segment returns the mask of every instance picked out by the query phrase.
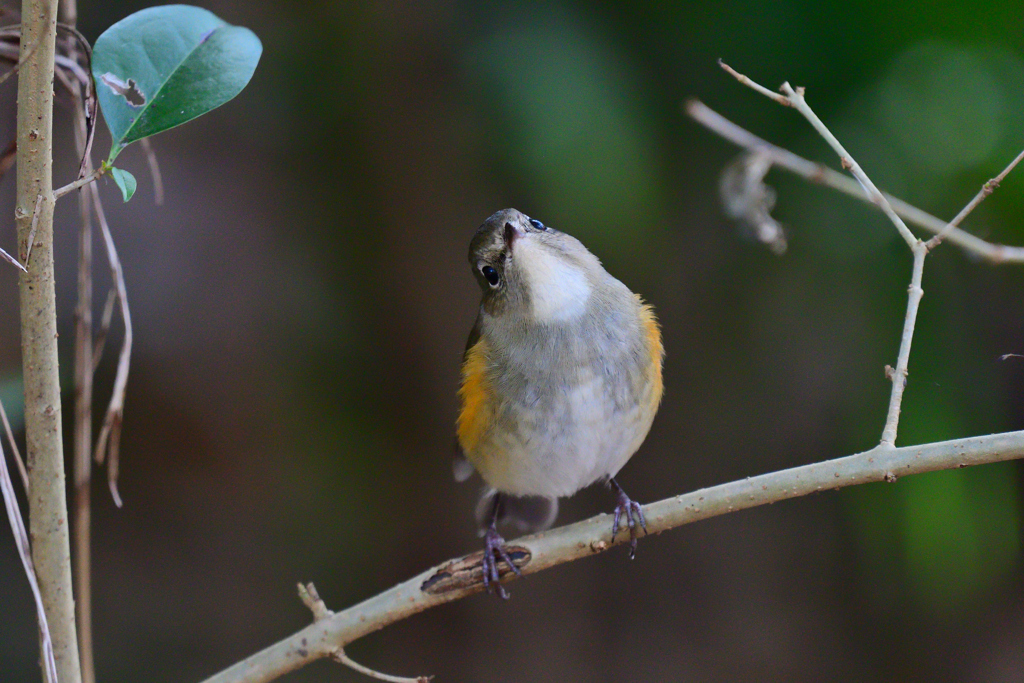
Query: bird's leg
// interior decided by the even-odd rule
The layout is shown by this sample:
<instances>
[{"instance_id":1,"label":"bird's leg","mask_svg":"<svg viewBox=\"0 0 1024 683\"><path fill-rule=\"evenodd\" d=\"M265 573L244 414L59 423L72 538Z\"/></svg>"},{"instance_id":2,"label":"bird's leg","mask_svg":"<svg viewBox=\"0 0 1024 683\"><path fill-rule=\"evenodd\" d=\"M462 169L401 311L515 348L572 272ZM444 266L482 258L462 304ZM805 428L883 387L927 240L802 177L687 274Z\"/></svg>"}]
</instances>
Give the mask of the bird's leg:
<instances>
[{"instance_id":1,"label":"bird's leg","mask_svg":"<svg viewBox=\"0 0 1024 683\"><path fill-rule=\"evenodd\" d=\"M620 527L620 522L624 515L630 534L630 559L635 558L637 543L637 524L641 527L646 535L646 524L641 505L630 499L615 479L610 477L609 481L617 494L617 504L614 510L614 517L612 529L613 540Z\"/></svg>"},{"instance_id":2,"label":"bird's leg","mask_svg":"<svg viewBox=\"0 0 1024 683\"><path fill-rule=\"evenodd\" d=\"M503 560L517 576L522 576L520 569L513 563L504 547L505 541L498 532L496 527L501 508L501 493L495 493L493 502L489 525L485 532L484 539L485 546L482 563L483 579L485 587L490 593L492 582L496 594L503 599L508 599L508 594L500 583L500 577L498 569L498 562Z\"/></svg>"}]
</instances>

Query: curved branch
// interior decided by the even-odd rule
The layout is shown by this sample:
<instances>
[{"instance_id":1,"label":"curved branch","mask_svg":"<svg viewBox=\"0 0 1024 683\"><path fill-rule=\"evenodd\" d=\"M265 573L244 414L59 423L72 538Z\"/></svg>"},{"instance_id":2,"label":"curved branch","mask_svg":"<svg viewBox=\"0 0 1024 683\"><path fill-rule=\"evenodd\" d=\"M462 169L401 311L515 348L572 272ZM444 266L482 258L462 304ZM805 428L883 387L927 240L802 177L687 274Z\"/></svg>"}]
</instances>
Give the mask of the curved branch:
<instances>
[{"instance_id":1,"label":"curved branch","mask_svg":"<svg viewBox=\"0 0 1024 683\"><path fill-rule=\"evenodd\" d=\"M813 162L766 141L727 119L695 98L686 102L684 106L686 113L699 123L731 142L751 151L765 154L774 166L785 169L814 183L823 185L876 206L865 193L857 181L822 164ZM897 214L908 221L933 233L943 235L943 239L994 264L1011 263L1024 263L1024 247L990 243L957 227L958 223L945 221L884 192L884 196Z\"/></svg>"},{"instance_id":2,"label":"curved branch","mask_svg":"<svg viewBox=\"0 0 1024 683\"><path fill-rule=\"evenodd\" d=\"M1024 458L1024 431L1019 431L899 448L879 446L859 454L757 476L670 498L644 506L650 534L656 534L696 521L822 491L871 482L894 482L899 476ZM311 624L304 629L206 680L205 683L264 683L321 658L334 656L346 645L366 635L421 611L483 591L480 565L483 554L479 552L438 565L366 601ZM627 533L611 538L611 516L606 514L513 541L506 546L524 575L602 552L629 539ZM516 578L506 569L505 582Z\"/></svg>"}]
</instances>

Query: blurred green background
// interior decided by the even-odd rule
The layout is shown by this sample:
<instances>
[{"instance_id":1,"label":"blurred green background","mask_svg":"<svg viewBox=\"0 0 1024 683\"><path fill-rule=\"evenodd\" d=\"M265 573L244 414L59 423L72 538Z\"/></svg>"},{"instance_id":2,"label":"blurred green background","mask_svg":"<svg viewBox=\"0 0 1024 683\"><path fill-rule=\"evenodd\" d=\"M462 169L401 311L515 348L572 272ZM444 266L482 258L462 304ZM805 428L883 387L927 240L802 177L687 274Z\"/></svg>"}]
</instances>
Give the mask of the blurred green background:
<instances>
[{"instance_id":1,"label":"blurred green background","mask_svg":"<svg viewBox=\"0 0 1024 683\"><path fill-rule=\"evenodd\" d=\"M745 236L720 210L717 179L737 150L682 115L681 102L695 96L764 138L836 167L834 157L799 116L743 88L716 67L718 57L771 88L785 80L807 87L810 103L880 186L941 217L951 217L1024 146L1024 24L1018 3L600 2L251 2L198 3L261 36L265 54L252 82L239 98L208 116L153 139L166 182L166 205L156 208L144 157L135 145L118 160L141 181L136 199L122 206L109 179L102 188L123 260L136 333L122 448L122 510L113 508L100 473L94 493L96 660L100 681L197 681L309 623L294 583L313 580L332 609L354 604L441 560L479 548L471 515L479 484L457 486L450 475L459 362L480 295L464 256L474 228L498 208L512 206L582 239L613 273L656 306L665 330L667 394L648 441L620 479L640 502L870 448L880 436L889 389L882 367L895 361L910 269L909 251L883 216L858 202L778 172L769 174L791 245L781 258ZM1008 463L832 492L719 518L642 541L636 562L617 551L516 582L507 604L483 595L430 611L351 645L353 659L393 674L437 674L437 681L1018 681L1024 666L1024 577L1021 560L1021 466ZM1024 352L1024 268L983 264L947 244L929 258L899 441L901 445L1023 428L1024 360L999 355ZM0 533L0 668L6 681L38 680L35 616L12 542ZM1024 245L1024 171L1019 171L969 218L966 228L993 241ZM16 409L20 361L15 270L0 267L0 397ZM65 372L71 368L76 203L58 206L58 290ZM145 3L80 3L80 26L88 38ZM598 486L563 504L561 523L608 510L612 498ZM58 185L75 175L68 115L57 114ZM337 664L319 663L286 678L291 681L365 681ZM2 91L0 145L14 134L13 80ZM98 404L108 397L115 365L108 356L98 370ZM12 207L13 177L0 183L0 206ZM0 244L13 252L13 221L5 221ZM99 268L97 310L109 281Z\"/></svg>"}]
</instances>

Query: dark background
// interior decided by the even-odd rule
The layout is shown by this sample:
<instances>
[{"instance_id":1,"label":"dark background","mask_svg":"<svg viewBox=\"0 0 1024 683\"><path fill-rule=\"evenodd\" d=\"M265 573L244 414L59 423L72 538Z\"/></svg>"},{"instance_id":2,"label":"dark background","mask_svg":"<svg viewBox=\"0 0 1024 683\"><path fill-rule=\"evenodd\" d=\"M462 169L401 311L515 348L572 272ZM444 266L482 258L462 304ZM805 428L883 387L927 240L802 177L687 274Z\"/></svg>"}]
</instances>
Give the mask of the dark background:
<instances>
[{"instance_id":1,"label":"dark background","mask_svg":"<svg viewBox=\"0 0 1024 683\"><path fill-rule=\"evenodd\" d=\"M864 450L879 440L904 311L911 256L891 225L868 206L776 171L769 175L791 243L783 258L745 237L720 209L717 178L736 150L682 115L682 101L695 96L761 136L836 167L836 159L801 117L738 85L715 66L718 57L773 89L784 80L807 87L809 102L880 186L941 217L951 217L1024 146L1024 24L1018 3L592 2L253 2L200 2L227 21L252 27L266 48L252 83L238 98L210 115L153 139L167 187L166 205L156 208L143 154L135 145L118 160L141 181L136 199L124 206L109 179L101 187L123 260L136 334L121 456L123 510L113 508L100 472L94 490L96 660L100 681L197 681L308 624L311 616L296 597L295 582L314 580L329 607L343 609L447 558L479 548L471 516L478 485L457 485L450 476L459 361L480 295L464 256L474 228L498 208L513 206L581 239L618 277L655 305L665 329L667 394L651 434L620 480L641 501ZM1012 681L1024 667L1024 577L1021 560L1021 467L1008 463L857 487L725 516L642 541L636 562L620 550L515 582L507 604L483 595L429 611L355 643L347 651L358 662L395 674L437 674L437 681ZM1023 428L1024 360L999 355L1024 352L1024 267L982 264L947 243L930 258L898 443L909 444ZM35 615L13 543L0 531L0 670L5 681L38 680ZM1024 172L1017 172L964 226L992 241L1024 244ZM0 279L0 399L21 414L16 271L3 266ZM58 289L64 373L70 381L76 205L67 199L58 206ZM144 3L80 3L80 26L88 39ZM563 504L561 523L607 511L612 498L598 487ZM58 186L76 170L67 112L57 113ZM291 681L364 681L340 665L319 663L286 678ZM14 134L14 79L3 85L1 145ZM98 372L97 404L106 404L115 368L112 348ZM14 252L13 220L0 225L0 245ZM0 205L12 208L13 175L0 183ZM97 310L110 281L99 267ZM102 129L96 156L110 144Z\"/></svg>"}]
</instances>

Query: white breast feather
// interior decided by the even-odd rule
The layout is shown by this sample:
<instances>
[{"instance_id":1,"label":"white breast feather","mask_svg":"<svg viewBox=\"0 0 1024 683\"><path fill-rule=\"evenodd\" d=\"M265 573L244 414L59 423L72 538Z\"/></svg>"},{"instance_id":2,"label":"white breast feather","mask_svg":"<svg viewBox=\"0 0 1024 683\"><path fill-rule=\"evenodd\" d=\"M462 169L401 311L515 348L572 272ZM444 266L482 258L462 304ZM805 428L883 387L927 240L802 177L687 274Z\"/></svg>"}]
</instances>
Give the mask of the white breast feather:
<instances>
[{"instance_id":1,"label":"white breast feather","mask_svg":"<svg viewBox=\"0 0 1024 683\"><path fill-rule=\"evenodd\" d=\"M555 322L569 320L580 316L586 309L586 305L591 294L591 288L585 274L581 269L550 253L547 249L524 239L519 245L519 253L515 255L520 259L530 291L533 317L538 322Z\"/></svg>"}]
</instances>

